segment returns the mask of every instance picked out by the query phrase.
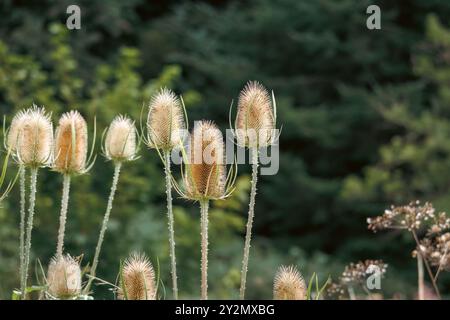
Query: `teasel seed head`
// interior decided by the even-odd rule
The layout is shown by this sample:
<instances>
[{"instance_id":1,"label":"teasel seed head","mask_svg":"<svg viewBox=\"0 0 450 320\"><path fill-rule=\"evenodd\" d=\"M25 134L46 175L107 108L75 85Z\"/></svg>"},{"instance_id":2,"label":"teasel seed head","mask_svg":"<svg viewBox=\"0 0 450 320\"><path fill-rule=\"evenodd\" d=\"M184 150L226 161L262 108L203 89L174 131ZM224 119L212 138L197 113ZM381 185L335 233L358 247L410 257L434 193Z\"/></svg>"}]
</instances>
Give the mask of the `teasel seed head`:
<instances>
[{"instance_id":1,"label":"teasel seed head","mask_svg":"<svg viewBox=\"0 0 450 320\"><path fill-rule=\"evenodd\" d=\"M235 131L238 144L244 147L264 147L272 144L274 138L273 133L273 129L275 129L275 115L270 96L268 92L259 82L253 81L249 81L239 95L237 114L235 124Z\"/></svg>"},{"instance_id":2,"label":"teasel seed head","mask_svg":"<svg viewBox=\"0 0 450 320\"><path fill-rule=\"evenodd\" d=\"M278 270L275 276L274 281L274 287L273 292L275 300L305 300L307 292L305 281L295 266L281 266Z\"/></svg>"},{"instance_id":3,"label":"teasel seed head","mask_svg":"<svg viewBox=\"0 0 450 320\"><path fill-rule=\"evenodd\" d=\"M81 279L81 271L79 262L69 255L64 255L59 258L54 257L49 264L47 278L48 293L55 298L63 299L67 299L75 297L79 295L81 291L82 280Z\"/></svg>"},{"instance_id":4,"label":"teasel seed head","mask_svg":"<svg viewBox=\"0 0 450 320\"><path fill-rule=\"evenodd\" d=\"M226 172L224 143L221 131L218 128L213 122L203 120L196 123L189 140L188 155L189 164L186 164L185 169L184 180L187 198L194 200L200 200L219 199L224 197L226 193L226 185L227 181Z\"/></svg>"},{"instance_id":5,"label":"teasel seed head","mask_svg":"<svg viewBox=\"0 0 450 320\"><path fill-rule=\"evenodd\" d=\"M88 146L88 139L87 126L86 122L79 112L72 110L72 111L64 113L59 120L59 124L56 130L55 139L55 158L53 166L54 170L63 174L77 174L84 173L86 169L86 165Z\"/></svg>"},{"instance_id":6,"label":"teasel seed head","mask_svg":"<svg viewBox=\"0 0 450 320\"><path fill-rule=\"evenodd\" d=\"M153 267L149 259L144 254L132 253L125 261L123 266L121 278L120 288L118 291L118 299L137 300L156 300L156 292L155 275Z\"/></svg>"},{"instance_id":7,"label":"teasel seed head","mask_svg":"<svg viewBox=\"0 0 450 320\"><path fill-rule=\"evenodd\" d=\"M25 111L21 111L15 115L10 126L7 138L7 145L15 159L20 164L29 167L37 168L46 166L50 164L52 160L53 144L53 129L49 114L46 113L44 107L40 108L34 105Z\"/></svg>"},{"instance_id":8,"label":"teasel seed head","mask_svg":"<svg viewBox=\"0 0 450 320\"><path fill-rule=\"evenodd\" d=\"M180 130L182 130L186 128L183 109L180 99L176 96L174 92L167 88L163 88L151 98L147 120L147 143L150 148L157 148L165 151L169 151L178 146L179 146L182 141L182 134Z\"/></svg>"},{"instance_id":9,"label":"teasel seed head","mask_svg":"<svg viewBox=\"0 0 450 320\"><path fill-rule=\"evenodd\" d=\"M134 122L126 116L119 115L115 117L107 130L105 141L103 148L104 153L107 158L116 162L121 162L133 160L136 158L137 147L136 138L136 128Z\"/></svg>"}]
</instances>

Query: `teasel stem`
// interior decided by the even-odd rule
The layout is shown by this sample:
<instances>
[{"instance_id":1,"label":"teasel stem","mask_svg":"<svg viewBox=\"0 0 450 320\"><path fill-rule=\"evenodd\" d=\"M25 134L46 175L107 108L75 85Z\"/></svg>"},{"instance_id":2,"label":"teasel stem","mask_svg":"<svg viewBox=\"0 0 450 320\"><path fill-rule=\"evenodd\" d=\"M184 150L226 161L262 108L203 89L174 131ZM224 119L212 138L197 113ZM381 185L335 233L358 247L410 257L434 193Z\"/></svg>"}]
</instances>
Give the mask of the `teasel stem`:
<instances>
[{"instance_id":1,"label":"teasel stem","mask_svg":"<svg viewBox=\"0 0 450 320\"><path fill-rule=\"evenodd\" d=\"M114 171L111 189L110 194L108 199L106 211L103 220L102 225L99 236L91 269L88 283L84 291L88 293L93 280L94 280L96 273L96 269L98 265L99 257L101 250L101 248L104 238L113 204L114 197L116 192L120 174L122 163L120 162L116 162L114 167Z\"/></svg>"},{"instance_id":2,"label":"teasel stem","mask_svg":"<svg viewBox=\"0 0 450 320\"><path fill-rule=\"evenodd\" d=\"M436 282L434 277L430 266L428 262L424 256L423 252L421 248L420 242L414 229L411 232L413 236L417 246L417 254L420 255L423 262L424 263L431 281L436 294L439 300L441 299L441 296Z\"/></svg>"},{"instance_id":3,"label":"teasel stem","mask_svg":"<svg viewBox=\"0 0 450 320\"><path fill-rule=\"evenodd\" d=\"M63 253L64 240L65 230L65 223L66 225L68 207L69 199L70 188L71 176L68 174L63 174L63 185L61 205L60 216L60 223L58 233L57 247L56 256L57 259L61 258Z\"/></svg>"},{"instance_id":4,"label":"teasel stem","mask_svg":"<svg viewBox=\"0 0 450 320\"><path fill-rule=\"evenodd\" d=\"M423 261L422 256L421 254L417 254L417 258L418 276L418 299L421 300L425 300L424 297L424 278Z\"/></svg>"},{"instance_id":5,"label":"teasel stem","mask_svg":"<svg viewBox=\"0 0 450 320\"><path fill-rule=\"evenodd\" d=\"M208 258L208 218L209 200L200 200L201 216L201 300L208 300L207 292L208 288L207 278Z\"/></svg>"},{"instance_id":6,"label":"teasel stem","mask_svg":"<svg viewBox=\"0 0 450 320\"><path fill-rule=\"evenodd\" d=\"M20 196L20 289L23 296L26 288L25 281L25 270L24 266L25 262L25 220L26 216L25 201L26 194L25 185L25 181L26 177L25 175L26 171L24 166L21 165L19 168L19 174Z\"/></svg>"},{"instance_id":7,"label":"teasel stem","mask_svg":"<svg viewBox=\"0 0 450 320\"><path fill-rule=\"evenodd\" d=\"M171 188L172 190L171 177L171 171L170 154L169 150L164 152L165 168L165 180L166 184L167 204L168 219L169 237L170 248L171 268L172 281L173 287L173 291L174 299L178 301L178 290L177 281L176 262L175 245L174 228L174 220L172 204L172 195Z\"/></svg>"},{"instance_id":8,"label":"teasel stem","mask_svg":"<svg viewBox=\"0 0 450 320\"><path fill-rule=\"evenodd\" d=\"M22 300L26 298L25 290L27 285L28 273L31 245L31 238L32 234L33 222L35 207L36 194L37 182L37 178L38 168L31 168L30 187L29 206L28 215L26 235L25 260L24 269L24 289L21 293Z\"/></svg>"},{"instance_id":9,"label":"teasel stem","mask_svg":"<svg viewBox=\"0 0 450 320\"><path fill-rule=\"evenodd\" d=\"M243 258L241 275L240 298L242 300L245 298L246 280L251 242L252 228L254 216L255 196L256 198L258 167L258 149L259 148L255 147L250 149L252 160L252 174L251 189L249 206L247 226L246 227L246 234L245 241Z\"/></svg>"}]
</instances>

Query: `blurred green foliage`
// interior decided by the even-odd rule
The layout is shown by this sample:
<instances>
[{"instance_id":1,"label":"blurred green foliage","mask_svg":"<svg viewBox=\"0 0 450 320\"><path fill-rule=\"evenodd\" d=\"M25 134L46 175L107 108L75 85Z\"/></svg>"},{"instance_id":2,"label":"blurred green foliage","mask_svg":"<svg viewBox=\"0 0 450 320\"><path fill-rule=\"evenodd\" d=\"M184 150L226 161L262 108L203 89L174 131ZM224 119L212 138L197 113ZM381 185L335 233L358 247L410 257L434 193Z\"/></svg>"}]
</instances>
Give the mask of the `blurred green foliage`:
<instances>
[{"instance_id":1,"label":"blurred green foliage","mask_svg":"<svg viewBox=\"0 0 450 320\"><path fill-rule=\"evenodd\" d=\"M388 275L382 286L387 296L400 291L407 297L415 296L415 261L411 257L412 243L409 237L394 233L372 234L366 228L366 218L380 213L391 204L401 204L417 199L433 201L438 210L450 210L448 190L450 150L447 143L450 132L450 31L443 25L450 13L450 2L443 0L378 1L382 11L382 30L370 31L365 28L368 0L312 1L287 0L160 2L140 0L78 1L82 11L82 30L70 31L65 28L65 8L74 1L16 2L5 0L0 5L0 109L10 122L15 111L34 103L52 110L55 122L62 112L75 108L81 111L92 127L95 116L100 133L117 113L127 113L139 122L142 107L160 86L167 86L182 94L191 120L213 119L225 130L228 122L228 107L247 80L257 79L275 92L280 120L283 126L280 144L280 170L277 176L261 176L256 203L255 234L250 260L248 298L271 298L272 276L280 264L298 264L307 279L316 271L324 281L330 273L336 276L347 262L368 258L383 259L389 264ZM156 154L142 147L140 160L126 164L121 179L99 267L99 277L114 282L120 260L134 249L146 251L154 263L159 260L167 298L170 298L168 248L162 167ZM211 298L237 298L249 183L248 166L240 166L238 187L231 199L213 204L211 215L210 282ZM100 156L90 174L74 179L70 203L66 250L74 255L85 254L84 264L92 258L111 180L112 166ZM175 205L175 225L181 297L199 297L199 235L198 207L177 199ZM61 179L57 174L42 169L40 175L32 257L47 263L54 251L57 227ZM18 196L15 189L0 210L0 298L7 298L17 284ZM97 287L97 297L112 298L106 287ZM443 277L442 291L449 294L448 278ZM15 168L11 166L8 173L13 177Z\"/></svg>"}]
</instances>

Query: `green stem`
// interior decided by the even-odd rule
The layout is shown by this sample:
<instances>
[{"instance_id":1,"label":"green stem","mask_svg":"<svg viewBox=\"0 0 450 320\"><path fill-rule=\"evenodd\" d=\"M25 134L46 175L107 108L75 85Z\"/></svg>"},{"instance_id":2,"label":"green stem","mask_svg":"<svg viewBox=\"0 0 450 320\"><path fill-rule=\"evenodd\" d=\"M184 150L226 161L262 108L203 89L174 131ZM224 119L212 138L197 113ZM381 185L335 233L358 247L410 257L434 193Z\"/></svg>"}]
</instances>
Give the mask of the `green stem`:
<instances>
[{"instance_id":1,"label":"green stem","mask_svg":"<svg viewBox=\"0 0 450 320\"><path fill-rule=\"evenodd\" d=\"M31 168L30 187L29 206L28 215L26 235L25 260L24 271L24 285L26 289L27 284L29 263L30 261L31 239L32 234L33 222L35 208L36 192L37 182L37 178L38 168ZM26 298L25 289L22 293L22 298L24 299Z\"/></svg>"},{"instance_id":2,"label":"green stem","mask_svg":"<svg viewBox=\"0 0 450 320\"><path fill-rule=\"evenodd\" d=\"M19 169L19 174L20 196L20 283L21 293L24 294L26 288L25 281L24 265L25 263L25 224L26 212L25 205L26 190L25 181L26 177L25 176L26 172L25 171L25 167L21 165Z\"/></svg>"},{"instance_id":3,"label":"green stem","mask_svg":"<svg viewBox=\"0 0 450 320\"><path fill-rule=\"evenodd\" d=\"M174 299L177 300L178 298L177 273L176 270L175 238L174 233L174 220L172 204L172 195L171 191L172 187L171 182L171 172L170 165L171 167L170 158L170 152L166 151L164 155L165 157L165 180L166 184L167 206L168 217L169 239L170 248L171 268L171 272L172 278Z\"/></svg>"},{"instance_id":4,"label":"green stem","mask_svg":"<svg viewBox=\"0 0 450 320\"><path fill-rule=\"evenodd\" d=\"M60 216L58 235L56 258L58 259L62 257L64 244L65 226L67 218L68 204L69 201L70 183L71 178L69 174L65 174L63 177L63 185Z\"/></svg>"},{"instance_id":5,"label":"green stem","mask_svg":"<svg viewBox=\"0 0 450 320\"><path fill-rule=\"evenodd\" d=\"M96 248L92 266L90 273L90 277L87 285L84 291L88 293L93 280L96 274L96 269L98 265L99 257L101 250L101 248L104 238L113 204L114 197L116 192L120 174L121 166L121 162L117 162L115 165L114 172L110 194L108 200L106 211L104 216L100 232L98 242Z\"/></svg>"},{"instance_id":6,"label":"green stem","mask_svg":"<svg viewBox=\"0 0 450 320\"><path fill-rule=\"evenodd\" d=\"M248 267L250 248L251 244L252 228L254 216L254 211L256 192L257 188L258 160L258 149L253 147L250 151L252 158L252 175L251 188L249 208L248 215L248 219L246 229L246 233L243 258L241 274L240 298L242 301L245 297L246 281Z\"/></svg>"},{"instance_id":7,"label":"green stem","mask_svg":"<svg viewBox=\"0 0 450 320\"><path fill-rule=\"evenodd\" d=\"M201 300L208 300L207 294L208 286L207 279L208 257L208 215L209 201L207 200L200 201L201 215Z\"/></svg>"}]
</instances>

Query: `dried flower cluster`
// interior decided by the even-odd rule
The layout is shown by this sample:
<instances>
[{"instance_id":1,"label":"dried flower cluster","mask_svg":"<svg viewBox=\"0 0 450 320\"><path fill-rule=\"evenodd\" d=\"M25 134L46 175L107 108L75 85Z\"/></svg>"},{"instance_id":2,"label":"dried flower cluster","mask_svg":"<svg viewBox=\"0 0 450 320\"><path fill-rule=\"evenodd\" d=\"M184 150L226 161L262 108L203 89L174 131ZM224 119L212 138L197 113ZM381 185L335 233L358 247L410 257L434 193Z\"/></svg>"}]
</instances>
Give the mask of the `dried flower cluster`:
<instances>
[{"instance_id":1,"label":"dried flower cluster","mask_svg":"<svg viewBox=\"0 0 450 320\"><path fill-rule=\"evenodd\" d=\"M431 238L427 237L420 241L422 252L431 265L439 268L446 271L450 271L450 231L442 234L437 235ZM413 256L415 257L417 254L417 250L413 250Z\"/></svg>"},{"instance_id":2,"label":"dried flower cluster","mask_svg":"<svg viewBox=\"0 0 450 320\"><path fill-rule=\"evenodd\" d=\"M410 231L419 229L422 223L427 220L435 218L435 210L431 203L426 202L422 207L419 201L411 202L409 205L396 207L391 205L391 208L386 210L383 215L367 219L368 227L371 230L375 232L379 230L388 229L406 229Z\"/></svg>"},{"instance_id":3,"label":"dried flower cluster","mask_svg":"<svg viewBox=\"0 0 450 320\"><path fill-rule=\"evenodd\" d=\"M348 287L362 286L364 288L367 277L376 272L382 277L386 273L388 265L381 260L366 260L364 261L360 261L356 263L351 263L346 266L341 276L339 277L337 282L332 282L328 285L327 290L327 296L332 297L339 299L348 299Z\"/></svg>"},{"instance_id":4,"label":"dried flower cluster","mask_svg":"<svg viewBox=\"0 0 450 320\"><path fill-rule=\"evenodd\" d=\"M281 266L278 270L276 274L274 279L273 294L275 300L305 300L307 295L307 290L305 282L302 276L295 266Z\"/></svg>"},{"instance_id":5,"label":"dried flower cluster","mask_svg":"<svg viewBox=\"0 0 450 320\"><path fill-rule=\"evenodd\" d=\"M50 262L48 269L47 279L48 293L55 298L62 299L74 298L81 293L81 272L78 260L77 261L69 255L64 255L59 258L55 257Z\"/></svg>"},{"instance_id":6,"label":"dried flower cluster","mask_svg":"<svg viewBox=\"0 0 450 320\"><path fill-rule=\"evenodd\" d=\"M132 300L156 300L156 291L155 276L152 264L148 258L143 254L133 253L125 260L121 276L121 282L118 294L119 299Z\"/></svg>"}]
</instances>

